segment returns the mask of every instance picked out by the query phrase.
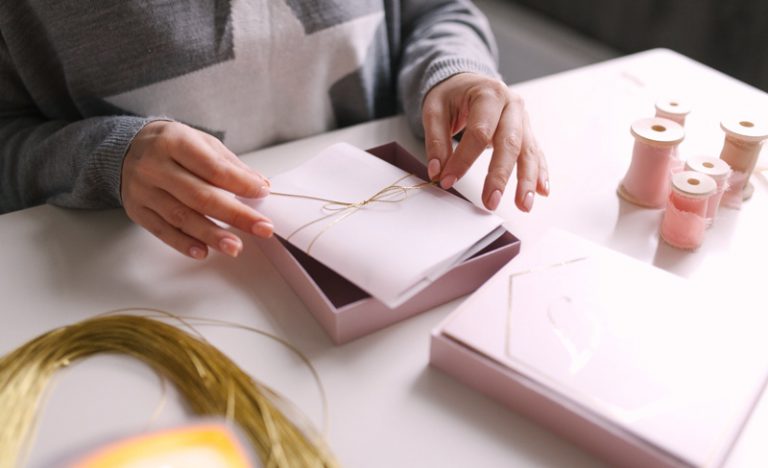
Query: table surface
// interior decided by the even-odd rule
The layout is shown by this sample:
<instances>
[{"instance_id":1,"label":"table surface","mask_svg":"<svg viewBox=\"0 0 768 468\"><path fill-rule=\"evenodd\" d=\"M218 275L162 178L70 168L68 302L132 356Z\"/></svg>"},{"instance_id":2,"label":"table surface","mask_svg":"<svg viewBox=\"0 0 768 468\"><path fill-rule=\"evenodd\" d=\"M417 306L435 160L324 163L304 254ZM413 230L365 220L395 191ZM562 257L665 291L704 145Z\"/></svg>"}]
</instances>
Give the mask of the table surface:
<instances>
[{"instance_id":1,"label":"table surface","mask_svg":"<svg viewBox=\"0 0 768 468\"><path fill-rule=\"evenodd\" d=\"M0 353L6 352L49 329L122 307L155 307L183 315L219 318L267 330L296 344L317 367L328 395L330 444L344 466L363 467L419 466L600 466L591 455L428 366L429 332L460 303L455 301L348 344L335 347L251 238L238 260L214 254L203 263L185 259L130 222L121 211L83 212L43 206L0 216ZM682 276L705 288L718 288L722 294L754 294L766 285L763 272L767 257L762 244L767 237L768 180L764 171L753 177L756 192L740 211L724 210L699 251L677 251L658 240L661 211L641 209L621 201L614 192L628 166L633 142L628 126L635 119L653 115L653 102L662 95L688 99L695 105L686 125L688 136L680 148L681 155L719 154L723 138L718 121L733 113L768 108L768 95L668 50L653 50L512 86L525 100L537 136L550 164L552 196L537 199L530 215L516 211L510 191L498 211L526 247L550 227L562 228ZM32 467L56 456L110 437L181 422L189 416L172 388L163 392L156 375L142 364L119 356L97 356L59 372L41 415L38 432L29 462ZM200 326L205 336L255 377L295 402L318 426L322 426L322 403L309 371L292 353L277 343L242 330ZM422 144L410 134L403 118L395 116L243 155L245 162L270 176L294 166L333 143L343 140L363 148L396 141L423 158ZM731 467L768 465L768 448L763 442L768 431L768 395L762 399L727 463ZM487 151L457 187L477 203L489 155ZM755 325L765 325L765 296L756 295ZM151 416L162 399L168 400L158 417Z\"/></svg>"}]
</instances>

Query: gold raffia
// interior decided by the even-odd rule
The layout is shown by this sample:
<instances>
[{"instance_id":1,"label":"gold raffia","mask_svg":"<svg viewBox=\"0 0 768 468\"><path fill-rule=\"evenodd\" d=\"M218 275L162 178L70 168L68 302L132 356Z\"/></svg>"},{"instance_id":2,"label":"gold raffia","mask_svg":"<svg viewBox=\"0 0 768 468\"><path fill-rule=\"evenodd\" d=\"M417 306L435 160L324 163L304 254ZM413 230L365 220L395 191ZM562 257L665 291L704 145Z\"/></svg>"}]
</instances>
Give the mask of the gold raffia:
<instances>
[{"instance_id":1,"label":"gold raffia","mask_svg":"<svg viewBox=\"0 0 768 468\"><path fill-rule=\"evenodd\" d=\"M319 434L311 430L304 420L303 430L280 409L292 409L285 400L269 388L253 379L220 351L200 336L194 336L179 328L147 316L119 314L100 316L49 331L0 358L0 468L15 468L25 457L44 392L55 372L78 360L100 353L116 353L131 356L149 365L162 377L173 383L194 413L203 416L223 416L239 425L247 436L265 467L274 468L302 467L325 468L338 466ZM195 332L190 323L232 326L263 334L279 341L298 353L309 366L309 361L294 347L279 338L249 327L208 319L184 319L162 311L147 309L159 316L174 317ZM318 378L315 370L310 365L313 375Z\"/></svg>"}]
</instances>

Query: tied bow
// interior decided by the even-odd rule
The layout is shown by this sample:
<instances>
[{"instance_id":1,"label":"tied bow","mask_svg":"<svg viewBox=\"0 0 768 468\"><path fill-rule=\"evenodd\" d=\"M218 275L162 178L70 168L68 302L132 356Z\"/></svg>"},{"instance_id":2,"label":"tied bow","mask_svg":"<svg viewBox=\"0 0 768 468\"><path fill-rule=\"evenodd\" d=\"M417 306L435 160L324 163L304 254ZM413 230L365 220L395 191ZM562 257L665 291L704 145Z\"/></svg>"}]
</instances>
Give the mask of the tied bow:
<instances>
[{"instance_id":1,"label":"tied bow","mask_svg":"<svg viewBox=\"0 0 768 468\"><path fill-rule=\"evenodd\" d=\"M401 185L400 183L414 174L407 174L383 188L370 197L361 201L353 202L342 201L313 196L278 192L271 192L270 196L281 196L326 202L321 208L329 213L317 219L308 222L298 227L286 237L286 241L308 227L334 217L316 234L307 247L306 251L307 255L318 238L334 226L364 207L376 203L398 203L406 199L411 191L420 190L426 187L436 185L436 182L423 182L413 185Z\"/></svg>"}]
</instances>

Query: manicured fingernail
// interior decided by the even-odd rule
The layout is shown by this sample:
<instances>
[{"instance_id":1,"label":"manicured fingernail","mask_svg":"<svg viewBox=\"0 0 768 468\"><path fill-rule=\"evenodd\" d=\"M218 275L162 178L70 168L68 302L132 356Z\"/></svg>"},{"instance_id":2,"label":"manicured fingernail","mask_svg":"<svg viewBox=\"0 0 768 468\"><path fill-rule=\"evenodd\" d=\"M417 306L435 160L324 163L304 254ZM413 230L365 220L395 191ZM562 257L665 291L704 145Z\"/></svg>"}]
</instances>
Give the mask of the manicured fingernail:
<instances>
[{"instance_id":1,"label":"manicured fingernail","mask_svg":"<svg viewBox=\"0 0 768 468\"><path fill-rule=\"evenodd\" d=\"M443 178L440 183L441 187L446 190L450 189L456 182L457 181L457 177L452 175L450 175Z\"/></svg>"},{"instance_id":2,"label":"manicured fingernail","mask_svg":"<svg viewBox=\"0 0 768 468\"><path fill-rule=\"evenodd\" d=\"M528 191L525 196L523 202L523 206L526 212L530 212L532 208L534 200L534 195L532 191Z\"/></svg>"},{"instance_id":3,"label":"manicured fingernail","mask_svg":"<svg viewBox=\"0 0 768 468\"><path fill-rule=\"evenodd\" d=\"M545 192L548 196L550 192L550 190L549 179L544 182L544 186Z\"/></svg>"},{"instance_id":4,"label":"manicured fingernail","mask_svg":"<svg viewBox=\"0 0 768 468\"><path fill-rule=\"evenodd\" d=\"M242 248L241 241L230 238L223 238L219 243L219 247L222 252L234 258L238 256Z\"/></svg>"},{"instance_id":5,"label":"manicured fingernail","mask_svg":"<svg viewBox=\"0 0 768 468\"><path fill-rule=\"evenodd\" d=\"M252 231L255 235L266 238L271 237L273 233L274 227L270 222L266 221L260 221L255 223L253 227Z\"/></svg>"},{"instance_id":6,"label":"manicured fingernail","mask_svg":"<svg viewBox=\"0 0 768 468\"><path fill-rule=\"evenodd\" d=\"M199 247L195 246L194 246L189 249L189 256L195 259L199 260L204 259L206 255L205 250Z\"/></svg>"},{"instance_id":7,"label":"manicured fingernail","mask_svg":"<svg viewBox=\"0 0 768 468\"><path fill-rule=\"evenodd\" d=\"M270 192L270 186L268 185L263 185L265 186L261 186L257 195L257 198L262 198L267 196Z\"/></svg>"},{"instance_id":8,"label":"manicured fingernail","mask_svg":"<svg viewBox=\"0 0 768 468\"><path fill-rule=\"evenodd\" d=\"M501 191L497 189L493 192L492 193L488 201L488 207L491 211L495 211L498 207L500 203L502 196L502 195Z\"/></svg>"},{"instance_id":9,"label":"manicured fingernail","mask_svg":"<svg viewBox=\"0 0 768 468\"><path fill-rule=\"evenodd\" d=\"M434 158L429 161L428 166L428 175L431 180L434 180L439 174L441 169L441 165L439 159Z\"/></svg>"}]
</instances>

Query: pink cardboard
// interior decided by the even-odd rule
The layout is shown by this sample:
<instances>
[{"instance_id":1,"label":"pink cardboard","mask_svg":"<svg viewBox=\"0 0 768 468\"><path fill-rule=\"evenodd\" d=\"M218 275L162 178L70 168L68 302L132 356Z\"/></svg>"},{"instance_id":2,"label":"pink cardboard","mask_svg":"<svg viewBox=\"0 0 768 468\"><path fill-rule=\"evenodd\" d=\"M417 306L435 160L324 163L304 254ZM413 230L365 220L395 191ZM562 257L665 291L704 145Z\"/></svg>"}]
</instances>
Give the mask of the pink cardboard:
<instances>
[{"instance_id":1,"label":"pink cardboard","mask_svg":"<svg viewBox=\"0 0 768 468\"><path fill-rule=\"evenodd\" d=\"M474 291L519 252L520 242L515 236L507 232L480 252L448 272L420 293L397 308L391 309L333 271L277 236L259 243L264 253L275 266L336 344L345 343ZM427 180L426 168L420 161L394 142L368 150L371 154Z\"/></svg>"},{"instance_id":2,"label":"pink cardboard","mask_svg":"<svg viewBox=\"0 0 768 468\"><path fill-rule=\"evenodd\" d=\"M431 335L430 364L578 444L615 466L693 467L722 466L768 381L765 359L768 349L761 327L755 325L760 311L747 300L700 290L681 278L562 231L550 231L506 266L458 307Z\"/></svg>"}]
</instances>

